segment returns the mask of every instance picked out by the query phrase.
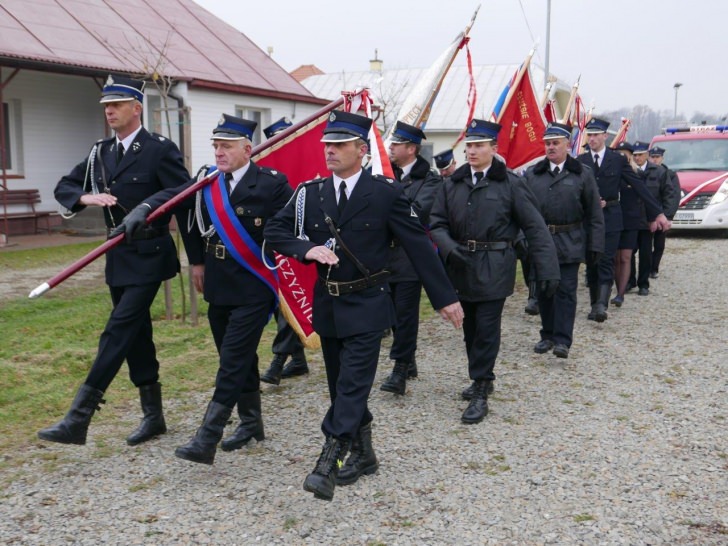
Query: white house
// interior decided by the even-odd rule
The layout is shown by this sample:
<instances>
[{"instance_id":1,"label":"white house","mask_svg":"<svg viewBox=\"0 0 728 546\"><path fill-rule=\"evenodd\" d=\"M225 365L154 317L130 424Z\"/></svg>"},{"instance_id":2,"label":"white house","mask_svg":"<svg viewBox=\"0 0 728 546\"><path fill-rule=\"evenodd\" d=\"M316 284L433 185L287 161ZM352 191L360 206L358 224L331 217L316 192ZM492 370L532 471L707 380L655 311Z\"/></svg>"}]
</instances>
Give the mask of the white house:
<instances>
[{"instance_id":1,"label":"white house","mask_svg":"<svg viewBox=\"0 0 728 546\"><path fill-rule=\"evenodd\" d=\"M302 120L329 102L311 93L239 31L189 0L138 0L131 4L61 0L4 0L0 5L0 143L1 189L39 189L43 200L38 209L59 210L52 191L59 178L87 156L94 141L109 135L98 100L100 90L109 72L148 79L144 118L145 127L174 139L183 151L192 175L201 164L213 162L209 138L223 111L258 121L257 144L263 128L284 115L295 121ZM32 228L31 222L14 220L7 224L0 219L0 232L23 233ZM155 72L171 81L166 107L152 76ZM84 227L84 217L96 218L91 210L74 219L73 227ZM0 202L0 216L8 209ZM165 123L167 111L170 123Z\"/></svg>"}]
</instances>

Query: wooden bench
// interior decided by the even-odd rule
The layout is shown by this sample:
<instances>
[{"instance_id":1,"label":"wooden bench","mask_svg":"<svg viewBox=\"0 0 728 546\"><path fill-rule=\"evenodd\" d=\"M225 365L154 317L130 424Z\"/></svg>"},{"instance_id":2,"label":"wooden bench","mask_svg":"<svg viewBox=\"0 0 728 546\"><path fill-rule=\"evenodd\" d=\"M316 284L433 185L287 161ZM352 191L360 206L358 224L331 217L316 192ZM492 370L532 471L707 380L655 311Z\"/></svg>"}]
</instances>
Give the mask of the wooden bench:
<instances>
[{"instance_id":1,"label":"wooden bench","mask_svg":"<svg viewBox=\"0 0 728 546\"><path fill-rule=\"evenodd\" d=\"M52 211L37 211L35 206L41 202L41 197L38 189L0 189L0 218L4 221L11 219L17 219L32 218L34 222L35 233L38 234L38 221L40 217L45 219L47 232L51 233L50 224L50 218ZM19 207L26 210L14 210Z\"/></svg>"}]
</instances>

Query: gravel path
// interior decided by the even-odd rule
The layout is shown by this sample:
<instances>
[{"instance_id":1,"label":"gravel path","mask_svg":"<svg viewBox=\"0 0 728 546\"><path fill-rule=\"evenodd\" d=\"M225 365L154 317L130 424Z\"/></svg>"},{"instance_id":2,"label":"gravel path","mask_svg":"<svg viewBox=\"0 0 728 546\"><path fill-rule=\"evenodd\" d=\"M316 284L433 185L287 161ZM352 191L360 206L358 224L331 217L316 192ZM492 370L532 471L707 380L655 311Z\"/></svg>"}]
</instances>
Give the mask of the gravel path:
<instances>
[{"instance_id":1,"label":"gravel path","mask_svg":"<svg viewBox=\"0 0 728 546\"><path fill-rule=\"evenodd\" d=\"M219 452L213 468L175 459L174 448L186 442L198 425L210 393L167 402L168 435L132 449L123 440L138 418L136 409L126 414L109 409L93 423L87 447L33 444L27 451L21 473L5 478L0 503L0 544L59 544L560 544L728 544L728 453L726 337L728 238L670 237L662 275L647 298L629 294L622 309L610 309L610 320L600 325L586 320L588 296L582 287L574 344L568 361L531 352L538 335L538 319L523 314L524 293L509 299L503 323L504 342L496 369L498 377L489 415L481 425L463 426L458 419L465 406L458 394L468 383L462 339L436 317L422 323L418 356L420 378L409 383L406 397L394 397L377 389L390 369L385 350L370 403L376 419L373 434L381 470L351 486L337 488L334 502L316 501L300 487L320 451L322 439L319 426L327 401L320 354L311 354L312 375L263 388L267 441L234 453Z\"/></svg>"}]
</instances>

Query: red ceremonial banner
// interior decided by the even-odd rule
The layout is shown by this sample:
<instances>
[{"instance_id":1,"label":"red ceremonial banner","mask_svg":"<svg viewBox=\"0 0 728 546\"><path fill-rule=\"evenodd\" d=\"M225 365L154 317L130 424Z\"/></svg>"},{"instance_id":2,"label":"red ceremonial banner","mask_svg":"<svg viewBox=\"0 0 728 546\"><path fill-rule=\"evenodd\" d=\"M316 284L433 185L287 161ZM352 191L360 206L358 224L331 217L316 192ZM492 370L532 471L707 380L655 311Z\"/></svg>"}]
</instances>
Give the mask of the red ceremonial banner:
<instances>
[{"instance_id":1,"label":"red ceremonial banner","mask_svg":"<svg viewBox=\"0 0 728 546\"><path fill-rule=\"evenodd\" d=\"M320 141L326 124L328 113L289 137L265 150L252 159L258 164L269 167L287 175L290 185L295 189L301 183L319 177L328 177L330 173L326 167L323 145ZM317 275L317 271L315 265L305 265L298 261L277 254L280 296L280 308L289 323L308 348L318 348L320 344L317 334L312 330L312 310L313 290Z\"/></svg>"},{"instance_id":2,"label":"red ceremonial banner","mask_svg":"<svg viewBox=\"0 0 728 546\"><path fill-rule=\"evenodd\" d=\"M530 76L530 71L527 70L500 118L501 129L498 140L498 153L506 159L507 166L513 170L545 156L542 137L546 127L544 116L534 91Z\"/></svg>"}]
</instances>

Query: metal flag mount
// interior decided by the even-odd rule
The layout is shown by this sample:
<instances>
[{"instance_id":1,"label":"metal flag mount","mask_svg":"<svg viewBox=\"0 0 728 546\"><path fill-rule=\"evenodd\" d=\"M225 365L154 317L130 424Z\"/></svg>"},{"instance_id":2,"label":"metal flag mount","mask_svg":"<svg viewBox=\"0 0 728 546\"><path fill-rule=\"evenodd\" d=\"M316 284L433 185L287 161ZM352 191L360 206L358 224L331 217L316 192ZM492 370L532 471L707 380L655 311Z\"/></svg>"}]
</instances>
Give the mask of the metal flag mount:
<instances>
[{"instance_id":1,"label":"metal flag mount","mask_svg":"<svg viewBox=\"0 0 728 546\"><path fill-rule=\"evenodd\" d=\"M38 286L30 292L29 298L33 299L38 298L76 273L119 244L124 240L125 234L122 233L110 239L69 266L64 269L47 281ZM255 156L283 141L300 130L343 104L344 98L340 97L304 119L252 149L252 155ZM190 196L212 182L218 174L217 169L204 178L194 183L151 213L147 219L148 224L168 212Z\"/></svg>"}]
</instances>

